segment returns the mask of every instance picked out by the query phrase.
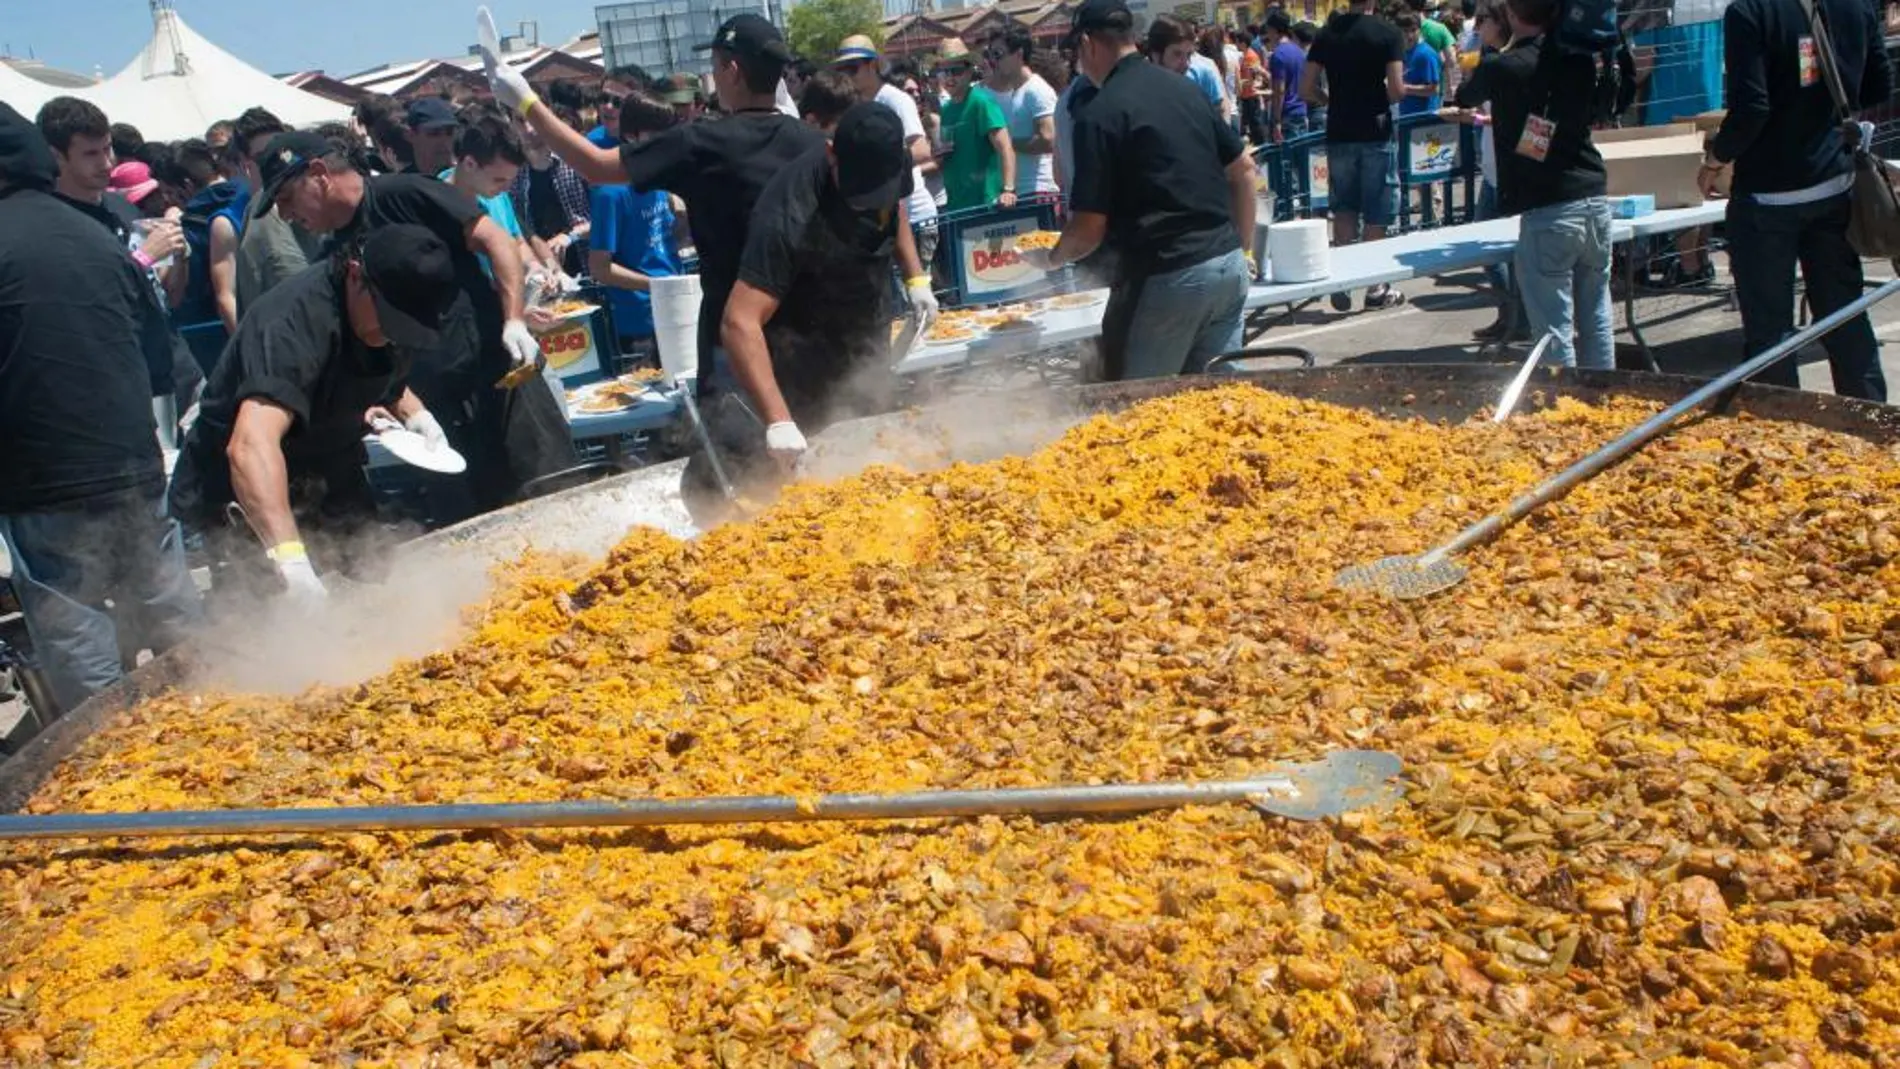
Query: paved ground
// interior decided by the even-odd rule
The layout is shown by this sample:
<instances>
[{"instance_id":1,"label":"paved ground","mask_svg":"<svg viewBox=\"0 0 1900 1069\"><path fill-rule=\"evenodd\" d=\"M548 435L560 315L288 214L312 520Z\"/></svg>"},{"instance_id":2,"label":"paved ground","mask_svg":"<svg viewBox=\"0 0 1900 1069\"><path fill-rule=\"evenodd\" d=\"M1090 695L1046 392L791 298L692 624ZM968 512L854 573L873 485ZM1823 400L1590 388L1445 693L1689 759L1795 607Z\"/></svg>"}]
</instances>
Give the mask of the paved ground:
<instances>
[{"instance_id":1,"label":"paved ground","mask_svg":"<svg viewBox=\"0 0 1900 1069\"><path fill-rule=\"evenodd\" d=\"M1310 349L1322 365L1383 362L1448 363L1482 359L1471 332L1492 322L1497 309L1481 272L1404 283L1407 302L1397 308L1379 312L1334 313L1324 301L1309 307L1249 342L1295 345ZM1724 255L1716 254L1717 284L1711 289L1646 294L1637 301L1638 318L1660 366L1667 372L1707 375L1732 365L1741 354L1740 318L1731 299ZM1900 302L1898 298L1875 308L1874 319L1889 382L1900 388ZM1803 354L1801 375L1804 388L1828 391L1831 381L1823 352L1816 347ZM1621 300L1617 301L1615 320L1619 349L1632 348ZM1886 267L1869 271L1869 278L1892 278ZM1355 295L1355 310L1363 301L1363 292Z\"/></svg>"}]
</instances>

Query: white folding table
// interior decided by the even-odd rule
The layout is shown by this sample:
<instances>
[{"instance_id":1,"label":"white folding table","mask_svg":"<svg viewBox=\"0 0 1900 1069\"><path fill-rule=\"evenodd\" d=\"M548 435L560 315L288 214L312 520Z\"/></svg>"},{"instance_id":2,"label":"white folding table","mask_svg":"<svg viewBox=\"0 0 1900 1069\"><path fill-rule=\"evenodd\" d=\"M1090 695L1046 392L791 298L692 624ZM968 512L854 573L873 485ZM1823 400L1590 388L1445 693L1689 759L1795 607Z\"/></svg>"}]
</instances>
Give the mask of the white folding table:
<instances>
[{"instance_id":1,"label":"white folding table","mask_svg":"<svg viewBox=\"0 0 1900 1069\"><path fill-rule=\"evenodd\" d=\"M1332 249L1330 276L1317 281L1289 283L1259 282L1250 288L1245 304L1247 311L1305 303L1338 292L1470 270L1510 262L1519 236L1517 216L1420 231ZM1089 340L1101 335L1102 303L1087 308L1043 313L1040 331L1009 338L992 338L917 348L895 365L896 373L906 375L1010 359L1040 350ZM1612 243L1621 244L1642 237L1674 233L1722 221L1726 202L1716 201L1697 206L1659 211L1632 220L1616 219L1612 229ZM1647 358L1649 350L1634 316L1633 298L1626 295L1630 332Z\"/></svg>"}]
</instances>

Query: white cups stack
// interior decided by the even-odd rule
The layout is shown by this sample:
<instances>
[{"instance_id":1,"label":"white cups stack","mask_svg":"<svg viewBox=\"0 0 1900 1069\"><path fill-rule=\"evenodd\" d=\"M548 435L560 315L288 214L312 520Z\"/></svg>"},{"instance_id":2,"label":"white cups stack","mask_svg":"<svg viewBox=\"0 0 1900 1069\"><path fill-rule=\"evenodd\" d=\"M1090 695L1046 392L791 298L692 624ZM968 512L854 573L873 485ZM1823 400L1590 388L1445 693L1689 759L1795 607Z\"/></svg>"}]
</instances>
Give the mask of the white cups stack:
<instances>
[{"instance_id":1,"label":"white cups stack","mask_svg":"<svg viewBox=\"0 0 1900 1069\"><path fill-rule=\"evenodd\" d=\"M1322 219L1300 219L1274 223L1268 238L1268 255L1272 280L1276 283L1294 283L1320 280L1330 276L1329 221Z\"/></svg>"},{"instance_id":2,"label":"white cups stack","mask_svg":"<svg viewBox=\"0 0 1900 1069\"><path fill-rule=\"evenodd\" d=\"M665 384L670 386L680 379L696 379L698 369L698 325L702 298L701 279L697 274L651 278L651 299L656 338Z\"/></svg>"}]
</instances>

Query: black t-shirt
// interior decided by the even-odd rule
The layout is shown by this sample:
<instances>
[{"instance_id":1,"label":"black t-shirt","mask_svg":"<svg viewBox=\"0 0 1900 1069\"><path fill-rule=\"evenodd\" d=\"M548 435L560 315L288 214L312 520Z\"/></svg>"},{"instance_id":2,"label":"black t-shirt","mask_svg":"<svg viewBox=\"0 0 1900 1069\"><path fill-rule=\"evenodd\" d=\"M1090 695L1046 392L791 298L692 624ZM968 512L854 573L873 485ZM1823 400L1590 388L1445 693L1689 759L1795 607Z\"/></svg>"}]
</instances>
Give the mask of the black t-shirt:
<instances>
[{"instance_id":1,"label":"black t-shirt","mask_svg":"<svg viewBox=\"0 0 1900 1069\"><path fill-rule=\"evenodd\" d=\"M529 180L527 203L530 219L520 220L535 236L544 240L550 239L568 230L566 215L554 180L555 164L546 169L528 168Z\"/></svg>"},{"instance_id":2,"label":"black t-shirt","mask_svg":"<svg viewBox=\"0 0 1900 1069\"><path fill-rule=\"evenodd\" d=\"M852 211L836 192L826 152L817 149L787 164L759 197L739 268L739 279L779 299L779 308L765 329L775 377L797 421L820 426L848 410L876 408L880 383L874 371L888 364L892 270L896 238L896 210L871 214ZM865 396L858 398L852 378L865 371ZM901 196L910 194L907 171Z\"/></svg>"},{"instance_id":3,"label":"black t-shirt","mask_svg":"<svg viewBox=\"0 0 1900 1069\"><path fill-rule=\"evenodd\" d=\"M1392 137L1392 103L1385 88L1388 64L1403 63L1404 37L1394 25L1377 15L1349 12L1335 14L1317 36L1306 58L1324 68L1328 93L1326 140L1330 143L1357 143L1385 141Z\"/></svg>"},{"instance_id":4,"label":"black t-shirt","mask_svg":"<svg viewBox=\"0 0 1900 1069\"><path fill-rule=\"evenodd\" d=\"M1516 41L1510 49L1484 60L1458 90L1454 99L1463 107L1490 101L1498 172L1498 198L1501 213L1506 215L1606 194L1606 170L1590 138L1590 103L1597 73L1589 56L1560 56L1540 65L1541 40L1535 37ZM1556 128L1544 160L1539 162L1516 151L1527 120L1533 112L1551 120Z\"/></svg>"},{"instance_id":5,"label":"black t-shirt","mask_svg":"<svg viewBox=\"0 0 1900 1069\"><path fill-rule=\"evenodd\" d=\"M702 361L707 361L718 342L719 324L747 243L748 226L762 191L790 162L825 143L824 135L800 121L775 110L743 111L718 120L682 124L646 141L621 146L622 165L630 185L641 191L663 190L680 196L686 204L690 229L699 258L703 295L699 339Z\"/></svg>"},{"instance_id":6,"label":"black t-shirt","mask_svg":"<svg viewBox=\"0 0 1900 1069\"><path fill-rule=\"evenodd\" d=\"M1075 178L1070 197L1072 210L1106 214L1109 222L1109 242L1122 256L1124 269L1146 276L1184 268L1240 248L1224 169L1245 151L1241 140L1192 83L1133 54L1116 65L1097 94L1077 116L1074 137Z\"/></svg>"},{"instance_id":7,"label":"black t-shirt","mask_svg":"<svg viewBox=\"0 0 1900 1069\"><path fill-rule=\"evenodd\" d=\"M392 347L373 349L363 345L349 326L333 263L321 261L268 292L248 311L209 377L200 402L200 415L184 442L173 477L170 508L177 518L199 525L215 521L223 506L234 499L226 453L240 405L253 398L271 402L293 414L293 425L282 444L291 477L345 460L359 462L367 408L392 402L401 394L410 370L411 358Z\"/></svg>"},{"instance_id":8,"label":"black t-shirt","mask_svg":"<svg viewBox=\"0 0 1900 1069\"><path fill-rule=\"evenodd\" d=\"M51 193L19 188L0 195L0 459L0 514L53 509L164 480L152 411L146 351L152 346L168 348L166 322L156 309L148 281L113 235Z\"/></svg>"},{"instance_id":9,"label":"black t-shirt","mask_svg":"<svg viewBox=\"0 0 1900 1069\"><path fill-rule=\"evenodd\" d=\"M444 242L452 255L461 292L445 318L442 348L435 354L418 354L414 385L426 404L447 420L459 406L459 399L491 386L507 371L508 359L499 342L504 317L498 293L479 257L469 248L468 229L486 215L473 197L446 183L416 174L400 174L367 178L364 199L344 238L357 229L410 223L428 229Z\"/></svg>"}]
</instances>

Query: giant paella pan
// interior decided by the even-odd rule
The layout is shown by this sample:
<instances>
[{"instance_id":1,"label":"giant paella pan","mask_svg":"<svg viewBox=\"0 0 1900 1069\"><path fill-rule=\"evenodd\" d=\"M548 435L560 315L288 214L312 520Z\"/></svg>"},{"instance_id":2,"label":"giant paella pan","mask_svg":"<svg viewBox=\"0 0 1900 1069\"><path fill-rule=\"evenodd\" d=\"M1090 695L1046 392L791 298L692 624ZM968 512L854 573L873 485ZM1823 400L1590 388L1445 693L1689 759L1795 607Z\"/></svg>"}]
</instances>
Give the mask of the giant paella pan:
<instances>
[{"instance_id":1,"label":"giant paella pan","mask_svg":"<svg viewBox=\"0 0 1900 1069\"><path fill-rule=\"evenodd\" d=\"M911 413L836 428L820 441L819 474L868 470L801 486L759 517L687 539L665 469L579 490L434 537L420 552L466 550L513 561L455 644L358 684L278 699L196 688L188 655L169 658L60 724L0 772L7 799L32 813L902 789L1223 777L1344 746L1387 749L1406 761L1403 801L1316 824L1206 807L1117 820L984 819L851 824L0 845L0 1061L15 1065L760 1066L1892 1065L1900 1054L1900 458L1890 409L1767 389L1743 389L1727 412L1691 422L1473 555L1465 584L1434 599L1400 602L1332 587L1340 566L1429 546L1687 389L1665 377L1573 373L1538 379L1525 412L1503 425L1472 419L1503 383L1489 368L1273 372ZM522 541L595 515L646 523L592 562L517 560Z\"/></svg>"}]
</instances>

